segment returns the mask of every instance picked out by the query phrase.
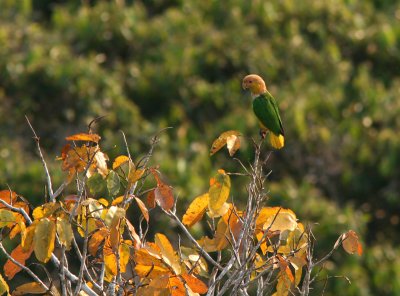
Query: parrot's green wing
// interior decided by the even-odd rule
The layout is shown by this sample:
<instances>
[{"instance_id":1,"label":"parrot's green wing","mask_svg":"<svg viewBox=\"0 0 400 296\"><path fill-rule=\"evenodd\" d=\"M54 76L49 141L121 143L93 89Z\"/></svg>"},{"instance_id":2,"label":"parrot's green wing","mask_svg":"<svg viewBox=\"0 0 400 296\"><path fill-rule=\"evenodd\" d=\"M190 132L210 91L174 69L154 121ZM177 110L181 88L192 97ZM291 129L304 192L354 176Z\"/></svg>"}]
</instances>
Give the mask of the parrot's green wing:
<instances>
[{"instance_id":1,"label":"parrot's green wing","mask_svg":"<svg viewBox=\"0 0 400 296\"><path fill-rule=\"evenodd\" d=\"M253 100L253 110L255 114L261 123L273 133L276 135L284 135L284 131L278 109L277 105L274 99L271 94L267 91L266 93L260 95Z\"/></svg>"}]
</instances>

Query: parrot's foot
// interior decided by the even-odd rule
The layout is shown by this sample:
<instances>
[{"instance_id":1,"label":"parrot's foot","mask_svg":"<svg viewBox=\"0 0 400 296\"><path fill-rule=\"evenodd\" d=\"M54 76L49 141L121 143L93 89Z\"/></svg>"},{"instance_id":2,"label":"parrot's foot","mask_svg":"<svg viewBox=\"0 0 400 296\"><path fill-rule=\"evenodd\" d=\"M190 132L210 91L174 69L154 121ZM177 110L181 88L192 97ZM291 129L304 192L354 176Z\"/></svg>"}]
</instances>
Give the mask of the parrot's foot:
<instances>
[{"instance_id":1,"label":"parrot's foot","mask_svg":"<svg viewBox=\"0 0 400 296\"><path fill-rule=\"evenodd\" d=\"M261 130L259 131L261 139L265 139L267 132L266 130L259 129Z\"/></svg>"}]
</instances>

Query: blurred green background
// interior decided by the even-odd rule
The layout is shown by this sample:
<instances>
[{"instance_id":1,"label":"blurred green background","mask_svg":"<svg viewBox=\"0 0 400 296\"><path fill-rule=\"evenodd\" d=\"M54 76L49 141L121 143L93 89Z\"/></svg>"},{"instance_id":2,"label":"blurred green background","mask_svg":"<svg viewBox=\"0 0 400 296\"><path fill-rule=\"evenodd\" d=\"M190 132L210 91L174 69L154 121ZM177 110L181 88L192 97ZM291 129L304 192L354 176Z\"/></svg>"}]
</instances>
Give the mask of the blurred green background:
<instances>
[{"instance_id":1,"label":"blurred green background","mask_svg":"<svg viewBox=\"0 0 400 296\"><path fill-rule=\"evenodd\" d=\"M64 136L86 130L88 123L97 116L107 116L94 127L102 137L102 149L112 158L126 151L119 129L125 132L133 156L138 159L147 153L150 138L161 129L170 126L174 128L163 133L152 160L153 165L158 164L180 200L180 214L191 200L208 189L208 180L218 168L240 172L238 163L229 159L225 150L210 158L208 152L211 142L222 132L234 128L245 135L244 146L237 156L246 164L252 160L251 137L258 138L258 126L252 113L250 97L240 89L241 79L246 74L257 73L264 77L270 90L279 104L286 133L286 145L283 150L274 152L265 169L273 171L267 186L271 192L271 204L293 208L301 221L315 224L316 256L320 257L330 249L340 233L353 228L362 238L365 253L360 257L347 255L340 249L327 264L312 294L320 296L327 276L338 276L329 280L324 295L400 295L400 204L399 200L400 178L400 1L311 0L199 1L195 0L99 1L1 0L0 5L0 180L2 190L9 186L35 204L42 202L45 193L43 172L24 114L29 117L39 136L57 186L63 179L56 157L65 143ZM233 197L239 203L246 199L245 179L233 177L234 189ZM162 218L153 217L156 231L169 232ZM347 276L351 280L350 284L340 276Z\"/></svg>"}]
</instances>

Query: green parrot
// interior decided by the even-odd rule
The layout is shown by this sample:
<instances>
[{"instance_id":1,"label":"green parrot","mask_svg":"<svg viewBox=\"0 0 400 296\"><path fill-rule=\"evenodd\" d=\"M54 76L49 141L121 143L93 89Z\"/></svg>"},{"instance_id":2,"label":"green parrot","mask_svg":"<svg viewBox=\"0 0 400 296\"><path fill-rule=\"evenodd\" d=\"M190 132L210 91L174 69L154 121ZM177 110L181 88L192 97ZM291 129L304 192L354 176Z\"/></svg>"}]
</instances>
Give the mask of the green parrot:
<instances>
[{"instance_id":1,"label":"green parrot","mask_svg":"<svg viewBox=\"0 0 400 296\"><path fill-rule=\"evenodd\" d=\"M255 74L251 74L244 77L242 84L243 89L249 89L251 93L253 100L253 110L255 114L259 121L261 128L261 134L264 139L267 131L271 132L270 133L270 141L273 148L280 149L284 146L284 131L276 102L274 98L268 91L265 83L263 79L259 76Z\"/></svg>"}]
</instances>

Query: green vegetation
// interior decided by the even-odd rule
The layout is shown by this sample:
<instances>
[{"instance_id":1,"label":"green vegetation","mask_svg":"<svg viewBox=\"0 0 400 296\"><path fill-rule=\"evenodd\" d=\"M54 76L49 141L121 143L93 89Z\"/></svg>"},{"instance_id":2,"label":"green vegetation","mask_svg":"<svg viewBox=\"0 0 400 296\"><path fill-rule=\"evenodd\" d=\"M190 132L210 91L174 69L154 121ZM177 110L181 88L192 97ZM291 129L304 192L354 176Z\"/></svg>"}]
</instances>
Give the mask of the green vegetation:
<instances>
[{"instance_id":1,"label":"green vegetation","mask_svg":"<svg viewBox=\"0 0 400 296\"><path fill-rule=\"evenodd\" d=\"M54 159L65 143L61 140L67 135L86 130L87 123L99 116L106 116L95 126L109 155L114 157L126 151L120 130L125 132L134 158L139 159L148 147L151 136L169 125L174 128L163 133L152 160L159 165L181 201L181 211L196 196L208 188L207 180L220 166L229 171L237 171L241 168L221 153L210 158L208 152L213 139L225 130L236 129L247 137L258 138L258 126L252 113L249 96L241 91L241 78L248 73L257 73L264 77L271 92L278 101L285 130L286 148L272 153L265 169L273 171L270 177L271 205L279 204L292 208L301 220L313 223L318 239L318 257L326 253L339 233L350 227L358 232L363 240L365 253L360 259L336 253L323 272L330 276L348 276L352 285L342 278L329 279L324 295L400 295L399 197L400 187L400 99L400 79L398 73L400 66L400 3L396 1L300 1L197 1L92 1L21 1L3 0L0 4L0 186L5 190L6 184L29 199L42 199L45 193L43 172L24 115L28 115L40 138L51 168L61 165ZM253 147L246 147L237 154L242 161L251 161ZM320 295L325 284L323 280L313 294ZM236 192L245 191L238 179ZM62 183L61 174L55 182Z\"/></svg>"}]
</instances>

